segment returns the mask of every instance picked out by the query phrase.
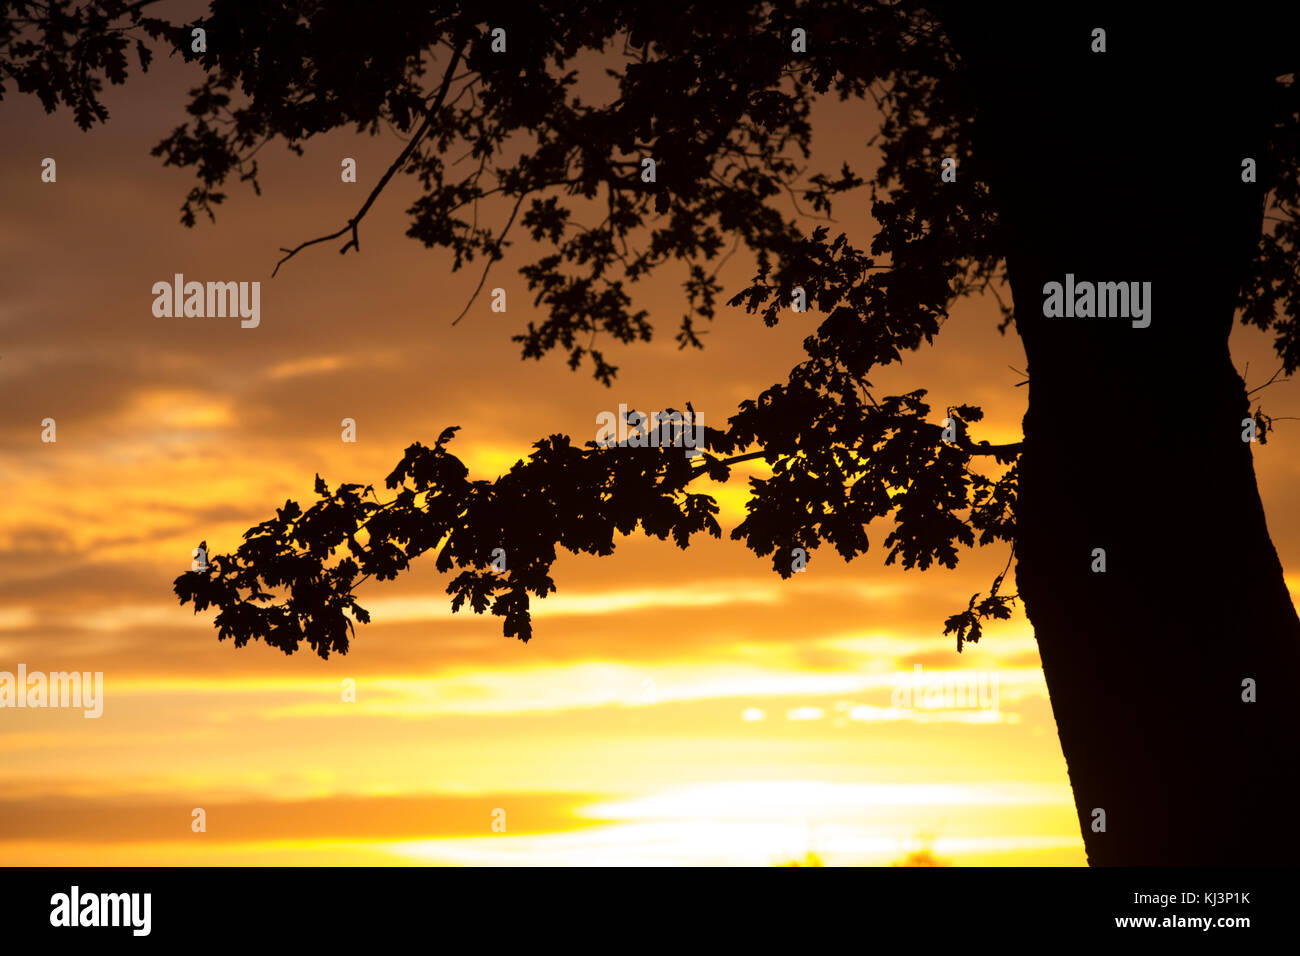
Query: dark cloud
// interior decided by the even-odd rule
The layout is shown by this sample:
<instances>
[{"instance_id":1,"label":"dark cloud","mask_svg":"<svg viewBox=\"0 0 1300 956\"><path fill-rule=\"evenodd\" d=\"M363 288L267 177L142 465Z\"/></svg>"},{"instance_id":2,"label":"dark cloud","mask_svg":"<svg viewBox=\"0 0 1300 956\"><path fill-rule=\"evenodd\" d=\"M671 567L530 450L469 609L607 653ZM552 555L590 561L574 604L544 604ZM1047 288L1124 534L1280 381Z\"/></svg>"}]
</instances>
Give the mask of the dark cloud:
<instances>
[{"instance_id":1,"label":"dark cloud","mask_svg":"<svg viewBox=\"0 0 1300 956\"><path fill-rule=\"evenodd\" d=\"M514 835L570 830L595 824L574 816L573 808L597 799L590 795L563 793L499 793L468 796L421 794L394 796L333 796L327 799L276 801L209 802L197 797L100 799L51 795L14 800L0 798L0 841L39 840L55 842L128 843L203 841L221 843L303 839L322 840L401 840L426 838L484 836L492 834L493 810L505 809L507 832ZM192 812L197 805L206 811L206 833L191 832Z\"/></svg>"}]
</instances>

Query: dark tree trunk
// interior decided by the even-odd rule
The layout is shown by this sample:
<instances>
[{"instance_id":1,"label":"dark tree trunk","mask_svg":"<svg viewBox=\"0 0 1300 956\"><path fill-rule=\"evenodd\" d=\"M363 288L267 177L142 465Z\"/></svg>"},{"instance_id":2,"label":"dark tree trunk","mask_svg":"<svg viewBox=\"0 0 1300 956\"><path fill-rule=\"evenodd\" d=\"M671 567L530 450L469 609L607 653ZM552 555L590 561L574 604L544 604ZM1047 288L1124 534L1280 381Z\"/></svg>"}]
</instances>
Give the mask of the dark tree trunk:
<instances>
[{"instance_id":1,"label":"dark tree trunk","mask_svg":"<svg viewBox=\"0 0 1300 956\"><path fill-rule=\"evenodd\" d=\"M1140 23L1129 13L1106 16L1093 4L1080 16L1042 4L1033 22L965 3L945 23L978 91L976 148L997 202L1008 245L1008 268L1030 379L1018 508L1017 581L1037 639L1089 859L1093 865L1293 864L1300 853L1295 693L1300 680L1300 628L1265 521L1242 421L1249 416L1248 398L1227 350L1233 303L1261 230L1271 55L1263 41L1271 27L1248 15L1180 23ZM1044 318L1043 285L1069 273L1080 281L1151 282L1150 327L1136 328L1123 318ZM1249 156L1259 164L1258 184L1242 182L1242 160ZM1105 54L1089 50L1095 27L1107 30ZM1105 572L1094 572L1094 549L1105 549ZM1247 681L1257 684L1257 702L1243 701Z\"/></svg>"}]
</instances>

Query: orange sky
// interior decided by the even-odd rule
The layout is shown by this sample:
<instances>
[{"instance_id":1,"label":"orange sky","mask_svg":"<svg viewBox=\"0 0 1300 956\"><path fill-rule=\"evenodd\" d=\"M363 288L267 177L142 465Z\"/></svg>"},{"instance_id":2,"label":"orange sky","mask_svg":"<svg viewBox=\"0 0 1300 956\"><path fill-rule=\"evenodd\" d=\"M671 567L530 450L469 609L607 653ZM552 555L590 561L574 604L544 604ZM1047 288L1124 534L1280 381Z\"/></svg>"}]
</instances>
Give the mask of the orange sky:
<instances>
[{"instance_id":1,"label":"orange sky","mask_svg":"<svg viewBox=\"0 0 1300 956\"><path fill-rule=\"evenodd\" d=\"M659 321L655 344L609 350L622 373L612 390L567 369L559 356L524 364L511 341L533 312L514 267L530 259L519 245L488 282L507 289L508 313L492 314L486 296L452 328L478 277L403 236L415 184L399 177L362 225L360 255L319 246L269 278L279 248L337 228L353 213L401 143L340 133L309 144L305 158L264 150L262 198L236 185L216 224L185 231L176 220L190 174L162 168L148 149L179 122L190 68L162 61L149 75L109 94L110 124L87 135L22 98L0 105L5 150L0 157L0 475L0 669L104 671L104 715L96 721L62 709L0 709L0 864L448 863L772 863L815 854L827 863L889 863L926 844L952 863L1081 864L1084 855L1030 627L1020 614L959 656L941 624L1002 568L1004 550L969 554L957 571L884 569L877 549L852 565L819 551L806 573L783 582L742 545L702 538L687 552L647 538L626 539L611 558L562 556L553 572L560 592L535 606L536 638L527 646L501 636L498 619L450 614L444 582L426 559L399 582L364 584L359 599L374 615L345 658L219 644L209 618L178 606L170 586L201 539L223 552L287 498L310 501L313 477L379 484L412 440L431 443L445 426L463 426L452 447L479 477L493 477L553 431L591 440L600 410L693 405L719 425L741 400L786 377L817 314L790 316L776 329L729 308L708 331L705 352L678 352L671 338L684 301L674 279L640 288L640 301ZM938 344L872 379L882 393L929 387L931 404L981 403L989 421L976 438L1015 440L1024 404L1019 340L998 335L991 301L959 306ZM196 281L262 281L261 326L242 330L237 319L155 319L150 286L179 272ZM1289 582L1300 587L1300 519L1287 507L1297 478L1291 423L1280 422L1277 440L1256 452L1264 499ZM917 666L997 675L998 711L897 709L890 696ZM864 156L872 118L858 105L826 104L816 114L815 170ZM1263 337L1242 331L1233 347L1253 386L1275 368ZM726 531L740 521L750 463L716 491ZM861 193L836 210L841 227L863 245L871 227ZM1284 383L1264 392L1266 412L1300 416L1294 389ZM739 254L721 274L733 292L749 277ZM338 181L341 157L358 158L359 184ZM56 158L58 182L40 183L40 161ZM39 440L44 417L57 419L57 444ZM357 444L340 441L342 418L357 420ZM191 832L192 809L206 810L207 832ZM343 679L356 681L356 703L341 700Z\"/></svg>"}]
</instances>

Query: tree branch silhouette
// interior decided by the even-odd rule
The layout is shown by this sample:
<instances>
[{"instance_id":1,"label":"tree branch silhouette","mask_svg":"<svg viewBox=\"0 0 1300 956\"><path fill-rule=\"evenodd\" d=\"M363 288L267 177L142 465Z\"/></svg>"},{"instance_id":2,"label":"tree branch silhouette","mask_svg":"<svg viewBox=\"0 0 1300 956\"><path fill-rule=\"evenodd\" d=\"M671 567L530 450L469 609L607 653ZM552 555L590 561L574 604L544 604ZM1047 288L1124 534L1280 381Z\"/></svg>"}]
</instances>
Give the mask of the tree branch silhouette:
<instances>
[{"instance_id":1,"label":"tree branch silhouette","mask_svg":"<svg viewBox=\"0 0 1300 956\"><path fill-rule=\"evenodd\" d=\"M433 103L427 110L424 121L399 155L388 167L355 215L340 229L332 233L305 241L293 248L281 247L280 251L287 253L277 263L272 272L273 278L283 264L308 247L339 238L350 231L352 237L339 251L340 255L346 253L350 247L359 251L358 226L391 179L407 162L414 151L432 127L449 89L454 72L462 56L463 47L456 47L453 53Z\"/></svg>"}]
</instances>

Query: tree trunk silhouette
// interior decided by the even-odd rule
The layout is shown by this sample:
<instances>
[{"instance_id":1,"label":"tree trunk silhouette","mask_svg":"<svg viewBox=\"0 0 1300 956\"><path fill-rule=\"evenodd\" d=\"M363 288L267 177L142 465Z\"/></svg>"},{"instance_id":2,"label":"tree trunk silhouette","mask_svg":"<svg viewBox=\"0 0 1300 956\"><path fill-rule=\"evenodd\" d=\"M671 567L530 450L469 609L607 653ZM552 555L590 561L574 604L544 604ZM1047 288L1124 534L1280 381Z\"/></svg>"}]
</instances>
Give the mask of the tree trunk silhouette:
<instances>
[{"instance_id":1,"label":"tree trunk silhouette","mask_svg":"<svg viewBox=\"0 0 1300 956\"><path fill-rule=\"evenodd\" d=\"M1033 25L981 6L978 12L953 8L945 23L980 95L975 148L989 176L1008 240L1008 268L1030 379L1017 518L1017 582L1038 642L1089 859L1093 865L1291 864L1300 850L1293 692L1300 678L1300 625L1267 529L1242 421L1249 416L1248 397L1227 350L1235 297L1262 227L1270 56L1258 24L1138 23L1132 17L1040 11ZM1043 318L1044 282L1064 282L1068 272L1078 281L1151 282L1150 327L1136 328L1123 318ZM1242 159L1259 164L1258 183L1242 182ZM1106 53L1092 52L1092 30L1106 28ZM1243 701L1246 681L1256 682L1257 702ZM1104 549L1105 572L1095 571L1096 549Z\"/></svg>"}]
</instances>

